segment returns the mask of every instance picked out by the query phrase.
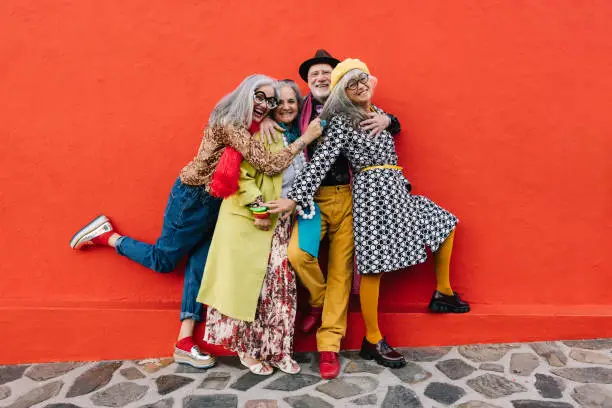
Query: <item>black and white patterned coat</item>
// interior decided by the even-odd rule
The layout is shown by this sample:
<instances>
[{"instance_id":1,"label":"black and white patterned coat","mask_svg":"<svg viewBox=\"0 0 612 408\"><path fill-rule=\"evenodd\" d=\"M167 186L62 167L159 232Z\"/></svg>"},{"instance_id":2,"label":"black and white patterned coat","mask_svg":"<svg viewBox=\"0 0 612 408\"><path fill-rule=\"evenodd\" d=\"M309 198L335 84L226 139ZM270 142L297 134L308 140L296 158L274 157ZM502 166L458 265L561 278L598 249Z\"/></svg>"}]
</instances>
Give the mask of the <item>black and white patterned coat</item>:
<instances>
[{"instance_id":1,"label":"black and white patterned coat","mask_svg":"<svg viewBox=\"0 0 612 408\"><path fill-rule=\"evenodd\" d=\"M353 224L357 270L361 274L381 273L396 270L424 262L426 258L425 245L435 252L458 223L456 217L425 197L410 194L410 184L400 169L376 169L360 171L367 167L379 165L397 165L398 161L393 138L389 132L384 131L375 138L370 138L367 132L355 127L346 115L337 115L331 119L321 142L311 159L296 178L287 197L296 201L307 214L315 193L325 175L340 153L344 153L350 162L353 173Z\"/></svg>"}]
</instances>

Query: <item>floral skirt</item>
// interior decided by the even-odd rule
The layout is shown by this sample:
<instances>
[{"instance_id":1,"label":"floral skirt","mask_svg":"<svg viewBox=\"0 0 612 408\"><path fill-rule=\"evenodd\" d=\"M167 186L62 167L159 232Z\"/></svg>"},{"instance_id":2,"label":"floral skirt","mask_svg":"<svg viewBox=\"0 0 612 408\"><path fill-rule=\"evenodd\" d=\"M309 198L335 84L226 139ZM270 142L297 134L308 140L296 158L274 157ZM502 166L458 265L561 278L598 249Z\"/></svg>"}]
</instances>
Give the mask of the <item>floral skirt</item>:
<instances>
[{"instance_id":1,"label":"floral skirt","mask_svg":"<svg viewBox=\"0 0 612 408\"><path fill-rule=\"evenodd\" d=\"M226 348L235 352L243 352L250 356L263 361L279 362L286 356L291 357L293 348L294 326L296 311L296 286L295 273L288 261L287 250L291 229L291 221L278 219L273 235L271 251L265 278L262 287L254 321L248 322L232 318L224 315L214 308L209 308L207 312L204 341L210 344L222 345Z\"/></svg>"}]
</instances>

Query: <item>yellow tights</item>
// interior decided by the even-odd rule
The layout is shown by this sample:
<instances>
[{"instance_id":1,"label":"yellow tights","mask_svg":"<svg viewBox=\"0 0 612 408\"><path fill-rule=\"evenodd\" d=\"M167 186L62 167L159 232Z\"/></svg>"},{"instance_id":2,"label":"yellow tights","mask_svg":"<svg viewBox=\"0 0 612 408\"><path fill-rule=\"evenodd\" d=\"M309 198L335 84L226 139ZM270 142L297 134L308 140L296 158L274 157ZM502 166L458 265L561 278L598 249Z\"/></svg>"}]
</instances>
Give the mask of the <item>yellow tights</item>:
<instances>
[{"instance_id":1,"label":"yellow tights","mask_svg":"<svg viewBox=\"0 0 612 408\"><path fill-rule=\"evenodd\" d=\"M383 274L370 274L361 276L360 291L360 299L362 315L364 320L366 331L366 338L368 342L375 344L383 338L378 325L378 301L379 297L380 281ZM455 231L453 230L434 255L435 268L437 281L437 290L447 295L453 295L453 291L450 284L449 275L449 269Z\"/></svg>"},{"instance_id":2,"label":"yellow tights","mask_svg":"<svg viewBox=\"0 0 612 408\"><path fill-rule=\"evenodd\" d=\"M375 344L382 339L382 335L379 329L378 322L378 304L380 281L382 273L377 274L369 274L361 276L360 291L360 299L362 315L364 320L366 331L366 338L368 342Z\"/></svg>"},{"instance_id":3,"label":"yellow tights","mask_svg":"<svg viewBox=\"0 0 612 408\"><path fill-rule=\"evenodd\" d=\"M450 280L450 261L453 245L455 230L453 229L445 241L441 245L438 250L434 254L434 260L437 283L436 289L440 292L446 295L453 295L454 293L451 287Z\"/></svg>"}]
</instances>

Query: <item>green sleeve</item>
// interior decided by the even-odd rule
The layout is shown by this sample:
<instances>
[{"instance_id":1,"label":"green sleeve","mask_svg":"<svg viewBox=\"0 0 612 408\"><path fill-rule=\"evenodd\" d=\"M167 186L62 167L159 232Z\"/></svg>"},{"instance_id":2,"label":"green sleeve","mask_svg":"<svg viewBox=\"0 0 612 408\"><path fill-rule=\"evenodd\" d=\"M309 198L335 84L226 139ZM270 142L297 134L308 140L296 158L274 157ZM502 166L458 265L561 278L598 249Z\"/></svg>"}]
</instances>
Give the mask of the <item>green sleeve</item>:
<instances>
[{"instance_id":1,"label":"green sleeve","mask_svg":"<svg viewBox=\"0 0 612 408\"><path fill-rule=\"evenodd\" d=\"M263 195L256 183L255 177L257 172L251 164L245 160L243 160L240 167L240 175L237 194L240 206L248 206L257 200L257 198Z\"/></svg>"}]
</instances>

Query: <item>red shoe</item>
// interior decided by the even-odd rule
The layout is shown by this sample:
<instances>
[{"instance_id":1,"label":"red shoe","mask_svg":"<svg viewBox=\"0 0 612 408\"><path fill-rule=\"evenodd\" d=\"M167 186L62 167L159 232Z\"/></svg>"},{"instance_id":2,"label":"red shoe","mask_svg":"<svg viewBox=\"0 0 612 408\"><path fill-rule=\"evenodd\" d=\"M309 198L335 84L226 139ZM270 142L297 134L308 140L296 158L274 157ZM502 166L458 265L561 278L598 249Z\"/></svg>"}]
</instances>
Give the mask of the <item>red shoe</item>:
<instances>
[{"instance_id":1,"label":"red shoe","mask_svg":"<svg viewBox=\"0 0 612 408\"><path fill-rule=\"evenodd\" d=\"M304 333L310 333L321 324L322 307L311 307L309 312L302 321L301 330Z\"/></svg>"},{"instance_id":2,"label":"red shoe","mask_svg":"<svg viewBox=\"0 0 612 408\"><path fill-rule=\"evenodd\" d=\"M337 353L333 352L319 352L319 362L320 374L323 379L331 379L336 378L339 374L340 370L340 366Z\"/></svg>"},{"instance_id":3,"label":"red shoe","mask_svg":"<svg viewBox=\"0 0 612 408\"><path fill-rule=\"evenodd\" d=\"M80 249L85 246L98 245L108 245L108 240L114 231L109 219L105 215L100 215L76 233L71 240L70 245L72 249Z\"/></svg>"}]
</instances>

